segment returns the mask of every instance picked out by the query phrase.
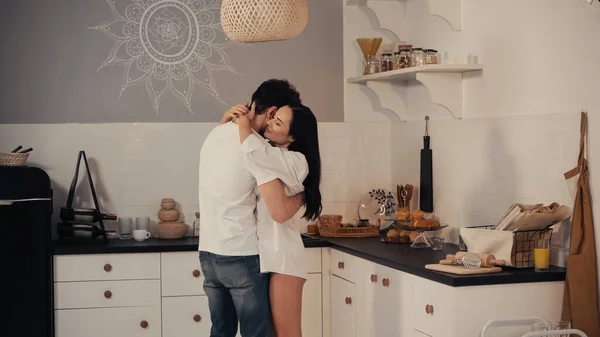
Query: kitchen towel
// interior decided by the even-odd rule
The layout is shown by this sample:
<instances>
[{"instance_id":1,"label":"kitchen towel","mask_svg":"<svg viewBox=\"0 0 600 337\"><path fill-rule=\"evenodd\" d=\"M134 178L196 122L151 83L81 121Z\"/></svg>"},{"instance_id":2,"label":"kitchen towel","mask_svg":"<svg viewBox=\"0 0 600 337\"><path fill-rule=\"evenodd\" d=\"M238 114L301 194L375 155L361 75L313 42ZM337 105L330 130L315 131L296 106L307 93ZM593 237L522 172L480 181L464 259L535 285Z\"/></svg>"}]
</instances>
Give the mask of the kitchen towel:
<instances>
[{"instance_id":1,"label":"kitchen towel","mask_svg":"<svg viewBox=\"0 0 600 337\"><path fill-rule=\"evenodd\" d=\"M478 228L460 228L460 234L469 252L475 253L490 254L494 255L498 260L505 260L507 266L512 266L511 260L511 256L513 245L513 240L514 236L512 231L500 231Z\"/></svg>"},{"instance_id":2,"label":"kitchen towel","mask_svg":"<svg viewBox=\"0 0 600 337\"><path fill-rule=\"evenodd\" d=\"M600 337L600 315L598 305L598 285L596 247L592 211L592 200L589 183L589 171L587 159L587 114L584 110L581 114L580 139L580 150L577 167L564 174L565 178L570 186L575 190L575 200L573 212L569 254L567 261L567 275L563 300L562 319L571 322L574 329L578 329L584 332L590 337Z\"/></svg>"}]
</instances>

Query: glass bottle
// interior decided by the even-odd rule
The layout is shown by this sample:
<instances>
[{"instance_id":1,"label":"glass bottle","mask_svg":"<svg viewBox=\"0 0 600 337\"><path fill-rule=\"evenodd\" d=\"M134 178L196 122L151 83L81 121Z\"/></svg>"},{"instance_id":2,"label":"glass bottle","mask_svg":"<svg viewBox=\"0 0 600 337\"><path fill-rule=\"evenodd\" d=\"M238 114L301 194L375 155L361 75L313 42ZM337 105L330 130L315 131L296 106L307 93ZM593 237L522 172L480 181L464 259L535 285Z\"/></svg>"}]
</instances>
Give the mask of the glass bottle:
<instances>
[{"instance_id":1,"label":"glass bottle","mask_svg":"<svg viewBox=\"0 0 600 337\"><path fill-rule=\"evenodd\" d=\"M197 212L195 214L195 219L193 223L193 235L194 237L198 237L199 236L200 218L199 220L200 214L201 213Z\"/></svg>"}]
</instances>

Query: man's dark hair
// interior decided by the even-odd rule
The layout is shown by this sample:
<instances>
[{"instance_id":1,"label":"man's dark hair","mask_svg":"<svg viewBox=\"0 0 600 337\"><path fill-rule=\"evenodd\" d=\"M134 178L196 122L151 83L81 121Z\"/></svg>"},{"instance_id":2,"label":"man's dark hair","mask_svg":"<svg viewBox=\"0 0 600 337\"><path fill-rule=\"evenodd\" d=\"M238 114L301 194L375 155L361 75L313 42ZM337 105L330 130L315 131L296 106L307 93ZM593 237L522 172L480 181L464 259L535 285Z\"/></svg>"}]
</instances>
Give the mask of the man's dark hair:
<instances>
[{"instance_id":1,"label":"man's dark hair","mask_svg":"<svg viewBox=\"0 0 600 337\"><path fill-rule=\"evenodd\" d=\"M271 79L262 83L252 95L252 100L256 105L256 114L260 115L265 113L270 107L274 106L278 109L287 105L294 105L296 106L301 104L300 94L293 85L286 80L275 79Z\"/></svg>"}]
</instances>

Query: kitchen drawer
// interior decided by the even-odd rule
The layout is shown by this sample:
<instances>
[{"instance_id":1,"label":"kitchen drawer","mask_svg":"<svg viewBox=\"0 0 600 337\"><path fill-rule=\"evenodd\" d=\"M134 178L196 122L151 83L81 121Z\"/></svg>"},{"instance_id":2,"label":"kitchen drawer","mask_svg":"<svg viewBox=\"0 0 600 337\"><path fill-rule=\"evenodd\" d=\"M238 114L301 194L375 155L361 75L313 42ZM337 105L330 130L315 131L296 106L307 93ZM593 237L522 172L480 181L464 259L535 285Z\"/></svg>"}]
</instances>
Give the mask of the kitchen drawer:
<instances>
[{"instance_id":1,"label":"kitchen drawer","mask_svg":"<svg viewBox=\"0 0 600 337\"><path fill-rule=\"evenodd\" d=\"M87 255L62 255L54 257L54 282L73 281L90 281L113 280L150 279L160 279L160 253L128 253L126 254L109 254Z\"/></svg>"},{"instance_id":2,"label":"kitchen drawer","mask_svg":"<svg viewBox=\"0 0 600 337\"><path fill-rule=\"evenodd\" d=\"M152 306L150 307L101 308L91 309L77 309L55 310L55 325L56 337L161 337L161 319L160 306Z\"/></svg>"},{"instance_id":3,"label":"kitchen drawer","mask_svg":"<svg viewBox=\"0 0 600 337\"><path fill-rule=\"evenodd\" d=\"M414 303L414 307L413 311L414 319L414 328L420 332L432 336L455 336L455 322L460 318L457 313L458 305L454 288L418 277L413 277Z\"/></svg>"},{"instance_id":4,"label":"kitchen drawer","mask_svg":"<svg viewBox=\"0 0 600 337\"><path fill-rule=\"evenodd\" d=\"M357 265L359 264L359 260L350 255L334 249L330 249L330 268L331 274L335 275L355 283L357 282L356 278L357 272L359 269Z\"/></svg>"},{"instance_id":5,"label":"kitchen drawer","mask_svg":"<svg viewBox=\"0 0 600 337\"><path fill-rule=\"evenodd\" d=\"M321 248L306 248L306 255L307 261L308 273L320 273L322 272L321 263Z\"/></svg>"},{"instance_id":6,"label":"kitchen drawer","mask_svg":"<svg viewBox=\"0 0 600 337\"><path fill-rule=\"evenodd\" d=\"M192 252L181 252L161 253L162 296L179 296L200 295L204 295L203 284L204 278L201 271L198 251Z\"/></svg>"},{"instance_id":7,"label":"kitchen drawer","mask_svg":"<svg viewBox=\"0 0 600 337\"><path fill-rule=\"evenodd\" d=\"M78 282L59 282L54 284L55 288L55 309L61 309L90 308L111 307L144 306L160 305L160 280L128 280L126 281L100 281Z\"/></svg>"},{"instance_id":8,"label":"kitchen drawer","mask_svg":"<svg viewBox=\"0 0 600 337\"><path fill-rule=\"evenodd\" d=\"M207 296L186 296L184 297L164 297L162 300L162 313L163 333L162 337L191 337L210 336L211 323Z\"/></svg>"}]
</instances>

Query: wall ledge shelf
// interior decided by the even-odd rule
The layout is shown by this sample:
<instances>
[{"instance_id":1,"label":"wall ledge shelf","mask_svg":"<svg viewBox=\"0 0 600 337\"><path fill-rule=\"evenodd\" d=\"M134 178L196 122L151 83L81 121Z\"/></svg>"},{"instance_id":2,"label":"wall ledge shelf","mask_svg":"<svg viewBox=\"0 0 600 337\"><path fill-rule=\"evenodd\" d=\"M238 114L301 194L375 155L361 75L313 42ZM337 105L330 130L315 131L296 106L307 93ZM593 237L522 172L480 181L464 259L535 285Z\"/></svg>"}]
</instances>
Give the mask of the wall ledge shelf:
<instances>
[{"instance_id":1,"label":"wall ledge shelf","mask_svg":"<svg viewBox=\"0 0 600 337\"><path fill-rule=\"evenodd\" d=\"M419 73L438 73L436 74L445 73L461 73L482 70L484 66L481 64L436 64L432 65L426 65L401 69L361 76L348 78L347 83L365 83L369 81L399 81L418 80L417 78Z\"/></svg>"},{"instance_id":2,"label":"wall ledge shelf","mask_svg":"<svg viewBox=\"0 0 600 337\"><path fill-rule=\"evenodd\" d=\"M385 97L389 95L389 93L379 92L373 84L384 82L392 84L395 82L405 82L414 80L419 82L425 86L429 91L432 101L448 110L454 118L463 119L463 73L483 70L483 64L437 64L435 65L427 65L384 72L380 73L348 78L346 82L364 85L368 87L371 82L372 89L379 97L379 101L386 101ZM406 121L407 114L405 112L395 111L387 107L389 109L395 112L402 120Z\"/></svg>"}]
</instances>

